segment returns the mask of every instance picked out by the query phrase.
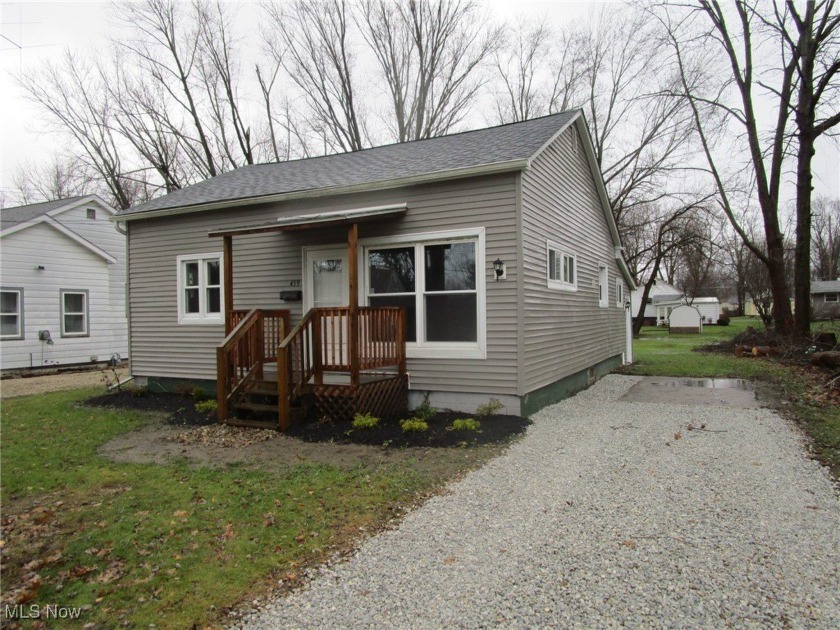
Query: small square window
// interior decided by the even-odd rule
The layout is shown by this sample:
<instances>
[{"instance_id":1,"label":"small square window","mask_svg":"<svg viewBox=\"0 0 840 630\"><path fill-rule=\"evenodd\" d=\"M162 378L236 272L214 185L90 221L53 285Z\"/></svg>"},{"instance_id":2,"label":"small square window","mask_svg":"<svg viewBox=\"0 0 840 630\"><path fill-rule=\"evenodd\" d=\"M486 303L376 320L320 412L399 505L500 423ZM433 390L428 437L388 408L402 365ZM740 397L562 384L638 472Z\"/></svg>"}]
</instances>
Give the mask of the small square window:
<instances>
[{"instance_id":1,"label":"small square window","mask_svg":"<svg viewBox=\"0 0 840 630\"><path fill-rule=\"evenodd\" d=\"M94 220L96 219L96 210L92 208L88 208L86 211L87 219Z\"/></svg>"},{"instance_id":2,"label":"small square window","mask_svg":"<svg viewBox=\"0 0 840 630\"><path fill-rule=\"evenodd\" d=\"M836 293L826 293L824 301L827 303L834 303L838 302L838 294Z\"/></svg>"}]
</instances>

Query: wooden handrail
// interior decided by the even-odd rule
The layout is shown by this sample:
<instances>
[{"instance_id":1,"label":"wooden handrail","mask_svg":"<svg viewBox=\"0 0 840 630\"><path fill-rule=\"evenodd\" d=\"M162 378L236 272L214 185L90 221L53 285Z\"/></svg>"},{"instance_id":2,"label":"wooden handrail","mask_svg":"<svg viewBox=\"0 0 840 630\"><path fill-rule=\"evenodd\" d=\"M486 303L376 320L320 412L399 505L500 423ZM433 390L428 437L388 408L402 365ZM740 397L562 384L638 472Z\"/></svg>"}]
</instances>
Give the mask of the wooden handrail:
<instances>
[{"instance_id":1,"label":"wooden handrail","mask_svg":"<svg viewBox=\"0 0 840 630\"><path fill-rule=\"evenodd\" d=\"M273 361L276 357L275 351L277 340L284 338L290 318L288 310L252 309L243 315L241 311L230 311L228 321L238 322L217 348L217 415L220 422L228 417L230 403L251 380L263 379L263 365L268 360Z\"/></svg>"}]
</instances>

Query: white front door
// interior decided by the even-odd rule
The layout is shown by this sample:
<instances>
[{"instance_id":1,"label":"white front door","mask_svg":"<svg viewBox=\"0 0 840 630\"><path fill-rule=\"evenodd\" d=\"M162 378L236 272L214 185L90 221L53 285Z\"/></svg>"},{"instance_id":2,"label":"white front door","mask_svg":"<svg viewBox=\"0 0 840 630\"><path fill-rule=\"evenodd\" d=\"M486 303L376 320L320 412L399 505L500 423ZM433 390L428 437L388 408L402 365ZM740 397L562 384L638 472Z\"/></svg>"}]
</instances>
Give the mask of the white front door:
<instances>
[{"instance_id":1,"label":"white front door","mask_svg":"<svg viewBox=\"0 0 840 630\"><path fill-rule=\"evenodd\" d=\"M306 249L304 256L304 280L305 284L304 303L304 314L314 307L347 307L349 303L349 286L348 252L347 247L332 248ZM327 319L321 331L321 361L325 369L338 369L349 364L349 358L347 345L348 333L348 323L345 317Z\"/></svg>"},{"instance_id":2,"label":"white front door","mask_svg":"<svg viewBox=\"0 0 840 630\"><path fill-rule=\"evenodd\" d=\"M348 253L346 246L339 248L306 249L304 255L304 279L305 283L304 300L304 313L314 307L348 306L349 302Z\"/></svg>"}]
</instances>

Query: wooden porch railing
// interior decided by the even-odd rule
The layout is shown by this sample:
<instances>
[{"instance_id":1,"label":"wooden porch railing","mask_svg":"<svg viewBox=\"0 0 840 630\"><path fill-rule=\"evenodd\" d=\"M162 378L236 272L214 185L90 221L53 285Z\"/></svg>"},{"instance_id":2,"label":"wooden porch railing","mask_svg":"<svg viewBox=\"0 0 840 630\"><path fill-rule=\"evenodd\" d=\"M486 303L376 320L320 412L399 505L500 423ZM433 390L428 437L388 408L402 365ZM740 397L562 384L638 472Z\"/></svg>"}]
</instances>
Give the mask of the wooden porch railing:
<instances>
[{"instance_id":1,"label":"wooden porch railing","mask_svg":"<svg viewBox=\"0 0 840 630\"><path fill-rule=\"evenodd\" d=\"M249 381L263 378L263 364L277 360L276 350L284 338L290 326L290 312L286 310L253 309L249 311L231 311L227 320L232 328L226 338L217 348L217 412L219 421L225 420L228 416L231 402Z\"/></svg>"},{"instance_id":2,"label":"wooden porch railing","mask_svg":"<svg viewBox=\"0 0 840 630\"><path fill-rule=\"evenodd\" d=\"M322 384L324 372L352 372L354 368L360 371L391 367L396 367L402 376L406 370L406 354L405 350L406 330L404 311L397 307L363 307L358 309L358 337L353 344L350 339L351 323L351 312L349 307L312 308L277 348L279 413L281 430L286 430L290 412L291 402L303 393L306 386L312 382ZM353 361L352 354L354 349L359 361ZM358 374L352 375L354 384L358 382Z\"/></svg>"}]
</instances>

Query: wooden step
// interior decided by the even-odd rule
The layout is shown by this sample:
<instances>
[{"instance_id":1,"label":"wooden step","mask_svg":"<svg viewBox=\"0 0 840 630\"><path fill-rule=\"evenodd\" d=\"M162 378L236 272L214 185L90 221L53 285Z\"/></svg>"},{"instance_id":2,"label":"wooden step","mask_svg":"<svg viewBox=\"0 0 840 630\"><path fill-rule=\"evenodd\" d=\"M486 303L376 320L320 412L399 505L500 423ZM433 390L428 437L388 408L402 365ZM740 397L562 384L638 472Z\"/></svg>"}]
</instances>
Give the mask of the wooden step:
<instances>
[{"instance_id":1,"label":"wooden step","mask_svg":"<svg viewBox=\"0 0 840 630\"><path fill-rule=\"evenodd\" d=\"M244 419L231 417L224 421L226 425L251 428L270 429L279 430L279 425L277 421L260 420L250 419Z\"/></svg>"},{"instance_id":2,"label":"wooden step","mask_svg":"<svg viewBox=\"0 0 840 630\"><path fill-rule=\"evenodd\" d=\"M272 413L276 415L278 413L278 409L277 405L256 403L244 401L234 403L233 407L238 410L243 410L260 413Z\"/></svg>"},{"instance_id":3,"label":"wooden step","mask_svg":"<svg viewBox=\"0 0 840 630\"><path fill-rule=\"evenodd\" d=\"M248 387L248 394L254 394L278 397L278 387L277 382L269 381L254 381L253 384Z\"/></svg>"}]
</instances>

